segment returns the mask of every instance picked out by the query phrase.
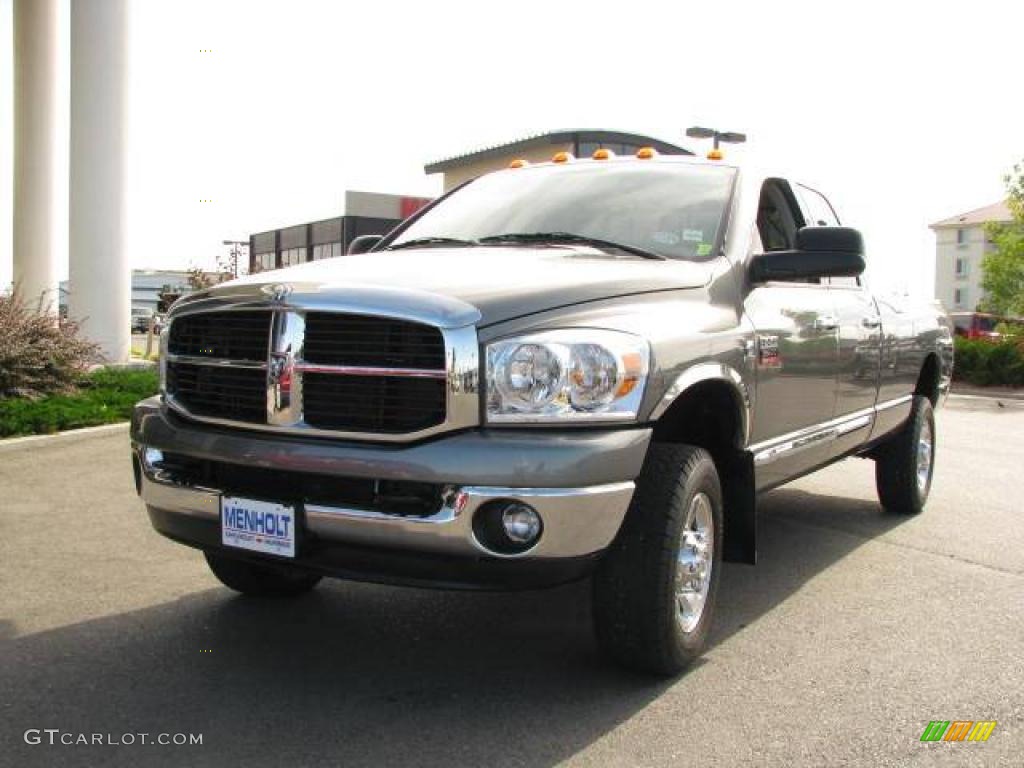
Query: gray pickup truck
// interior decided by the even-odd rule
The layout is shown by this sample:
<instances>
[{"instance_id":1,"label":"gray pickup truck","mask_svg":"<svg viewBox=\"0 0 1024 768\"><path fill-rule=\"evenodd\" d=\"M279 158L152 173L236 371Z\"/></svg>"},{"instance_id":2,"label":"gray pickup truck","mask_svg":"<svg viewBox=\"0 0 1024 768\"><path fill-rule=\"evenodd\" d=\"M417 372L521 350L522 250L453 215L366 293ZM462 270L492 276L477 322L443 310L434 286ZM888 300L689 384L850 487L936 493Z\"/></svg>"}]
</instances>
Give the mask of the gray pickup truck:
<instances>
[{"instance_id":1,"label":"gray pickup truck","mask_svg":"<svg viewBox=\"0 0 1024 768\"><path fill-rule=\"evenodd\" d=\"M161 394L136 406L131 429L135 482L157 532L201 550L218 580L245 594L284 596L310 591L323 576L445 588L510 589L547 586L590 577L596 637L609 656L627 666L663 674L676 674L701 652L712 618L722 561L755 562L757 494L848 456L874 459L880 505L893 514L918 514L928 497L936 451L933 411L948 390L953 362L949 322L936 307L874 297L862 283L865 250L858 231L843 227L825 196L782 175L687 157L662 157L643 149L636 157L559 158L488 174L450 192L381 238L357 239L347 256L250 276L179 299L161 336Z\"/></svg>"}]
</instances>

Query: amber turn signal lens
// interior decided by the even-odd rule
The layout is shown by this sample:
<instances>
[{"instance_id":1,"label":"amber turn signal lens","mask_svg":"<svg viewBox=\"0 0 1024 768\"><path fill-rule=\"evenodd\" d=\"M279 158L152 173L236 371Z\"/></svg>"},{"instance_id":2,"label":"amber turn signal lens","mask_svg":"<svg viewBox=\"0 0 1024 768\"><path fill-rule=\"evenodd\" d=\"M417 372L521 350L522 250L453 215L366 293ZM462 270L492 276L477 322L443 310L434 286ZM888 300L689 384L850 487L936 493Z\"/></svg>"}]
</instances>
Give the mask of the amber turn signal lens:
<instances>
[{"instance_id":1,"label":"amber turn signal lens","mask_svg":"<svg viewBox=\"0 0 1024 768\"><path fill-rule=\"evenodd\" d=\"M641 147L636 153L636 157L639 159L651 159L655 157L658 153L653 147Z\"/></svg>"}]
</instances>

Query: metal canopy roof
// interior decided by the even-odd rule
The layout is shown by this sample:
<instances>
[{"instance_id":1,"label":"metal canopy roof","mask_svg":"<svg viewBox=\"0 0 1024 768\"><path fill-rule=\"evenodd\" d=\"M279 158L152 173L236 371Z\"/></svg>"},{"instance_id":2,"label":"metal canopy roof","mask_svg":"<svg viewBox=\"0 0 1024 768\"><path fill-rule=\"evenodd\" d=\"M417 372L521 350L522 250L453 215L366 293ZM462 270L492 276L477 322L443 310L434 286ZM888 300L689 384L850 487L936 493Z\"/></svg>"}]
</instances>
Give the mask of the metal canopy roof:
<instances>
[{"instance_id":1,"label":"metal canopy roof","mask_svg":"<svg viewBox=\"0 0 1024 768\"><path fill-rule=\"evenodd\" d=\"M547 145L561 144L566 142L625 143L654 147L661 154L692 155L692 152L677 145L645 135L628 132L598 129L568 129L533 135L502 144L489 146L429 163L424 166L425 173L429 174L443 172L481 159L508 154L515 151Z\"/></svg>"}]
</instances>

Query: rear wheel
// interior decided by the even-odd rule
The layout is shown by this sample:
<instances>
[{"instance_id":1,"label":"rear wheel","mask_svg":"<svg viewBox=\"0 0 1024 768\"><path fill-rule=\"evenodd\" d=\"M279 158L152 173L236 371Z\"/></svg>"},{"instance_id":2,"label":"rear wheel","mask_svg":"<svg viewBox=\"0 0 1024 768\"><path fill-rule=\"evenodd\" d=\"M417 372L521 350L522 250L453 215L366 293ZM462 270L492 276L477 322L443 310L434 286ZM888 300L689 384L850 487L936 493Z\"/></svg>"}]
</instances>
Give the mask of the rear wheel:
<instances>
[{"instance_id":1,"label":"rear wheel","mask_svg":"<svg viewBox=\"0 0 1024 768\"><path fill-rule=\"evenodd\" d=\"M625 666L647 672L676 675L702 653L711 622L720 570L723 535L722 493L714 462L706 450L691 446L655 444L651 447L622 530L594 576L593 596L595 631L599 644L608 655Z\"/></svg>"},{"instance_id":2,"label":"rear wheel","mask_svg":"<svg viewBox=\"0 0 1024 768\"><path fill-rule=\"evenodd\" d=\"M265 597L288 597L303 594L313 589L321 579L319 575L298 571L291 568L270 563L266 564L256 563L224 556L216 552L206 551L205 555L209 568L221 583L236 591L247 595Z\"/></svg>"},{"instance_id":3,"label":"rear wheel","mask_svg":"<svg viewBox=\"0 0 1024 768\"><path fill-rule=\"evenodd\" d=\"M880 501L885 509L890 513L913 515L922 511L929 495L934 468L935 446L935 433L934 413L931 402L928 398L918 395L914 397L910 416L902 429L875 451L876 485Z\"/></svg>"}]
</instances>

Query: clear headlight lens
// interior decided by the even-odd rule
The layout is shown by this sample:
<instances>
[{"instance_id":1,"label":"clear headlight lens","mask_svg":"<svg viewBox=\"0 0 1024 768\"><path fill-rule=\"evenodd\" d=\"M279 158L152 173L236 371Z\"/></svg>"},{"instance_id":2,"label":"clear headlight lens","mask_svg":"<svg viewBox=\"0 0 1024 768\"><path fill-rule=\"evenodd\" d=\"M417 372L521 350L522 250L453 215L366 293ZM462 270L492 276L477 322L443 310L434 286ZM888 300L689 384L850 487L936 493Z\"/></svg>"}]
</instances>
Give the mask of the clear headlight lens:
<instances>
[{"instance_id":1,"label":"clear headlight lens","mask_svg":"<svg viewBox=\"0 0 1024 768\"><path fill-rule=\"evenodd\" d=\"M493 342L487 346L487 421L493 423L529 423L571 421L625 421L635 419L643 396L649 366L649 346L644 339L628 333L591 329L567 329L543 332Z\"/></svg>"}]
</instances>

